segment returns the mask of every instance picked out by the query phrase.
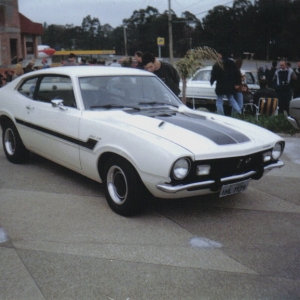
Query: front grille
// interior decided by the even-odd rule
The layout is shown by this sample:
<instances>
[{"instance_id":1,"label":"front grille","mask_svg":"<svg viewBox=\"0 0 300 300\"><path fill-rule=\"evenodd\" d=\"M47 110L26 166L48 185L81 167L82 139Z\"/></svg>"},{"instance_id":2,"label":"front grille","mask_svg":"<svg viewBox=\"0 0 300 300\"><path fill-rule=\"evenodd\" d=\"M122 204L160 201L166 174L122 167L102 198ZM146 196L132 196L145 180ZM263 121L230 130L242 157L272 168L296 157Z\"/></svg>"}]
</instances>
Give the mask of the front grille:
<instances>
[{"instance_id":1,"label":"front grille","mask_svg":"<svg viewBox=\"0 0 300 300\"><path fill-rule=\"evenodd\" d=\"M204 181L213 180L217 183L220 183L221 178L224 178L236 175L241 175L249 172L254 171L258 172L257 179L261 176L263 172L263 167L268 164L263 164L263 152L260 152L249 155L236 157L217 159L198 161L196 161L192 164L190 173L184 180L178 181L172 178L172 185L176 185L192 183ZM196 169L198 165L211 165L211 171L209 175L201 176L196 176ZM268 163L273 163L272 161Z\"/></svg>"}]
</instances>

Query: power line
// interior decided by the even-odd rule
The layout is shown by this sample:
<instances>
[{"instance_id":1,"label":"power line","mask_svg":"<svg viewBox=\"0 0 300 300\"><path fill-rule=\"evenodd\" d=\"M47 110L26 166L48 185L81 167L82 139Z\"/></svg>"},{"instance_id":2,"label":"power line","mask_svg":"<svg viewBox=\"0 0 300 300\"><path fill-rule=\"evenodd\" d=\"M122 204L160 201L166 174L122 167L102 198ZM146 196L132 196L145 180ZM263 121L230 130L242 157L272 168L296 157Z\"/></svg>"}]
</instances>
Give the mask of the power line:
<instances>
[{"instance_id":1,"label":"power line","mask_svg":"<svg viewBox=\"0 0 300 300\"><path fill-rule=\"evenodd\" d=\"M207 11L201 12L194 15L199 15L204 14L208 12L209 12L209 10ZM221 5L224 6L228 4L232 3L235 1L231 1L227 2Z\"/></svg>"}]
</instances>

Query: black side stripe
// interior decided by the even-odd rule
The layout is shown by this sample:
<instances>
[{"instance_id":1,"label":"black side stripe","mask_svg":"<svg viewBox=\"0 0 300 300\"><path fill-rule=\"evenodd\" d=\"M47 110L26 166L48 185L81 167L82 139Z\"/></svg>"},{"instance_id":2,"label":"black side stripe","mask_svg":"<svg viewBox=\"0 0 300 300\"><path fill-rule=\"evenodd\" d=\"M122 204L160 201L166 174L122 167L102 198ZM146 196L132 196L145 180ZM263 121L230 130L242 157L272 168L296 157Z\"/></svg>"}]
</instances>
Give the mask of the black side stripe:
<instances>
[{"instance_id":1,"label":"black side stripe","mask_svg":"<svg viewBox=\"0 0 300 300\"><path fill-rule=\"evenodd\" d=\"M39 126L31 123L29 123L19 119L15 119L17 123L32 129L48 134L55 137L66 141L90 150L93 150L95 147L98 141L90 138L86 141L79 140L62 134Z\"/></svg>"}]
</instances>

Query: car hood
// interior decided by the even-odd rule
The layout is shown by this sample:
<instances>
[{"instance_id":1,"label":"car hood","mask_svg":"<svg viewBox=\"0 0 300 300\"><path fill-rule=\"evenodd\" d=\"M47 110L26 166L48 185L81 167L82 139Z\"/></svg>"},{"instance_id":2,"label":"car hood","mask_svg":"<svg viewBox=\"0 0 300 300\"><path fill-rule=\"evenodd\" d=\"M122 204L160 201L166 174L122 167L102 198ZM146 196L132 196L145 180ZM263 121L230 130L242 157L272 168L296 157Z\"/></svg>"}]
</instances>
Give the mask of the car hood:
<instances>
[{"instance_id":1,"label":"car hood","mask_svg":"<svg viewBox=\"0 0 300 300\"><path fill-rule=\"evenodd\" d=\"M242 155L255 151L261 151L266 148L271 146L271 141L278 141L278 136L268 131L261 128L259 136L257 134L257 127L248 123L231 118L220 116L213 114L201 114L188 110L179 111L170 109L162 110L147 110L138 112L134 111L123 112L119 111L109 115L110 122L119 122L140 130L147 132L165 139L177 144L191 152L197 157L201 155L201 158L220 157Z\"/></svg>"}]
</instances>

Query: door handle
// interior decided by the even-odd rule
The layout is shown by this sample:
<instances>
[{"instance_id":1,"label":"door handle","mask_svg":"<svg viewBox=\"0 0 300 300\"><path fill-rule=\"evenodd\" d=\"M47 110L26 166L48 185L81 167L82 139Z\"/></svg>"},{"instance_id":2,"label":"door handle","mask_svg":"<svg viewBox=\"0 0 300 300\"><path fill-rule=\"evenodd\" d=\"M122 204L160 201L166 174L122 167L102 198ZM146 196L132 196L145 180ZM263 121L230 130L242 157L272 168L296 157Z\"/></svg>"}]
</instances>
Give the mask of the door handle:
<instances>
[{"instance_id":1,"label":"door handle","mask_svg":"<svg viewBox=\"0 0 300 300\"><path fill-rule=\"evenodd\" d=\"M34 106L28 105L25 107L29 110L33 110L34 108Z\"/></svg>"}]
</instances>

